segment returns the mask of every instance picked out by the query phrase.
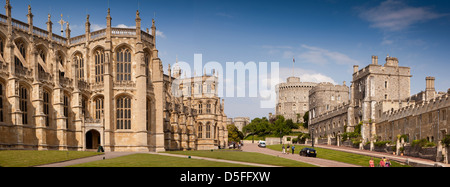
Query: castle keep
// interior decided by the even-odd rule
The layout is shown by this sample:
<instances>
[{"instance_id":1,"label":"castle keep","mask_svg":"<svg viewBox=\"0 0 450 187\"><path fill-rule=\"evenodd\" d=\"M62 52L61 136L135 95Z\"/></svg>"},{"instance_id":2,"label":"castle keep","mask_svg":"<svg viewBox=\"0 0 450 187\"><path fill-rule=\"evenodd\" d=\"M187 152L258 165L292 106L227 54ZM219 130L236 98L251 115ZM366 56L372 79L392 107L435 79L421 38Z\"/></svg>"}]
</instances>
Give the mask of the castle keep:
<instances>
[{"instance_id":1,"label":"castle keep","mask_svg":"<svg viewBox=\"0 0 450 187\"><path fill-rule=\"evenodd\" d=\"M65 31L65 37L53 34L53 23L49 14L46 29L41 29L33 26L33 14L29 5L26 24L11 17L11 3L6 0L6 15L0 15L0 149L77 150L95 149L101 145L107 151L148 151L216 149L227 146L228 138L226 126L227 117L224 113L224 101L217 97L215 89L218 83L214 75L204 75L186 79L193 79L182 84L172 85L180 78L179 69L172 75L170 67L168 76L164 74L162 63L156 47L156 28L154 19L151 32L141 30L141 18L138 10L136 14L136 28L112 28L112 19L109 8L106 17L106 29L91 32L89 14L85 23L85 34L72 38L68 22Z\"/></svg>"}]
</instances>

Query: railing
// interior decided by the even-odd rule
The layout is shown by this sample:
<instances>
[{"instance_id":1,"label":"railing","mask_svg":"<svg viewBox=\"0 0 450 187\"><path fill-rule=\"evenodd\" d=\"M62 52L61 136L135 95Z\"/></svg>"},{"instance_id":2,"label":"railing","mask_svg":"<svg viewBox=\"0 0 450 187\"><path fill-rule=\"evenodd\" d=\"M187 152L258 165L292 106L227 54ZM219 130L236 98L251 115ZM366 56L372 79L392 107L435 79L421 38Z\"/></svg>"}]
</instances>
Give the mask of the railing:
<instances>
[{"instance_id":1,"label":"railing","mask_svg":"<svg viewBox=\"0 0 450 187\"><path fill-rule=\"evenodd\" d=\"M150 42L153 42L153 36L148 33L144 31L141 31L141 34L142 40Z\"/></svg>"},{"instance_id":2,"label":"railing","mask_svg":"<svg viewBox=\"0 0 450 187\"><path fill-rule=\"evenodd\" d=\"M14 19L12 19L12 26L17 29L22 30L26 32L27 32L29 27L28 24L22 22Z\"/></svg>"},{"instance_id":3,"label":"railing","mask_svg":"<svg viewBox=\"0 0 450 187\"><path fill-rule=\"evenodd\" d=\"M48 38L48 32L39 28L35 27L34 26L33 31L34 34L43 38Z\"/></svg>"},{"instance_id":4,"label":"railing","mask_svg":"<svg viewBox=\"0 0 450 187\"><path fill-rule=\"evenodd\" d=\"M77 44L83 42L87 41L86 40L86 36L85 35L81 35L70 39L70 44Z\"/></svg>"},{"instance_id":5,"label":"railing","mask_svg":"<svg viewBox=\"0 0 450 187\"><path fill-rule=\"evenodd\" d=\"M52 39L58 43L62 44L66 44L67 40L67 39L61 36L54 34L52 35Z\"/></svg>"},{"instance_id":6,"label":"railing","mask_svg":"<svg viewBox=\"0 0 450 187\"><path fill-rule=\"evenodd\" d=\"M7 16L0 14L0 22L5 23L6 25L7 21Z\"/></svg>"},{"instance_id":7,"label":"railing","mask_svg":"<svg viewBox=\"0 0 450 187\"><path fill-rule=\"evenodd\" d=\"M132 29L128 28L112 28L112 35L129 36L135 36L136 34L136 29L130 28Z\"/></svg>"},{"instance_id":8,"label":"railing","mask_svg":"<svg viewBox=\"0 0 450 187\"><path fill-rule=\"evenodd\" d=\"M106 36L106 29L101 29L103 30L96 31L91 33L90 39L93 40L97 39L98 38Z\"/></svg>"}]
</instances>

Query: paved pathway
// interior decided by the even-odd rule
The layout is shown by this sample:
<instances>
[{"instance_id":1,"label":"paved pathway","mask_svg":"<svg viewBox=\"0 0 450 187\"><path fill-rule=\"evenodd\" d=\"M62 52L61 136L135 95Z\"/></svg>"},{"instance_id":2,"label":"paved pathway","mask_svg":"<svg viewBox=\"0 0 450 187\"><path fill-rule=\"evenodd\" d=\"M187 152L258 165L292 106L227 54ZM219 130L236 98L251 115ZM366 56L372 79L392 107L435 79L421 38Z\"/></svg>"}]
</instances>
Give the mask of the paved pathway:
<instances>
[{"instance_id":1,"label":"paved pathway","mask_svg":"<svg viewBox=\"0 0 450 187\"><path fill-rule=\"evenodd\" d=\"M271 155L289 159L311 164L321 167L361 167L359 166L345 163L329 160L317 158L305 157L301 157L297 154L283 154L279 151L272 150L267 148L258 148L257 143L251 144L252 143L247 143L242 148L243 151L250 152L256 152Z\"/></svg>"}]
</instances>

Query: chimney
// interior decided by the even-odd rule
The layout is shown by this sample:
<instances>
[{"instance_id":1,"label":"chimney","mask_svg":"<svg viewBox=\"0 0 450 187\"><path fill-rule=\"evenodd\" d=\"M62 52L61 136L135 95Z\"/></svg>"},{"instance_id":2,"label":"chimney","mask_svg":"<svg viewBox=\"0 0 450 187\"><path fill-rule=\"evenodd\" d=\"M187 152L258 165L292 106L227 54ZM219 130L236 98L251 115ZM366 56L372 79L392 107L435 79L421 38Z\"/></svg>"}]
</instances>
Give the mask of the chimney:
<instances>
[{"instance_id":1,"label":"chimney","mask_svg":"<svg viewBox=\"0 0 450 187\"><path fill-rule=\"evenodd\" d=\"M359 70L359 66L358 65L354 65L353 67L354 71L354 73L357 73Z\"/></svg>"},{"instance_id":2,"label":"chimney","mask_svg":"<svg viewBox=\"0 0 450 187\"><path fill-rule=\"evenodd\" d=\"M430 100L435 97L436 93L435 88L435 77L426 77L426 92L425 90L426 95L426 99L427 101Z\"/></svg>"},{"instance_id":3,"label":"chimney","mask_svg":"<svg viewBox=\"0 0 450 187\"><path fill-rule=\"evenodd\" d=\"M372 56L372 64L377 65L378 65L378 56Z\"/></svg>"}]
</instances>

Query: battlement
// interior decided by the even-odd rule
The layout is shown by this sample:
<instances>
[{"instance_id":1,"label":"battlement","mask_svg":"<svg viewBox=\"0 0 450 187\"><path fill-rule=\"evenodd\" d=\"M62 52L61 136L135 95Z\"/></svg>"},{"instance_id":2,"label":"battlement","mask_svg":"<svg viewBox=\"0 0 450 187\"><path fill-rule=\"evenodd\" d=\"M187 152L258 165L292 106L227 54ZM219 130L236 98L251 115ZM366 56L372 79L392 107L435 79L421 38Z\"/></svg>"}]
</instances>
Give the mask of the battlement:
<instances>
[{"instance_id":1,"label":"battlement","mask_svg":"<svg viewBox=\"0 0 450 187\"><path fill-rule=\"evenodd\" d=\"M413 103L415 104L410 103L409 105L395 109L384 111L381 116L377 121L378 123L386 121L395 121L395 120L409 116L415 116L423 114L431 111L440 109L441 108L449 107L450 106L449 93L442 95L434 98L430 100L422 102L418 104Z\"/></svg>"}]
</instances>

